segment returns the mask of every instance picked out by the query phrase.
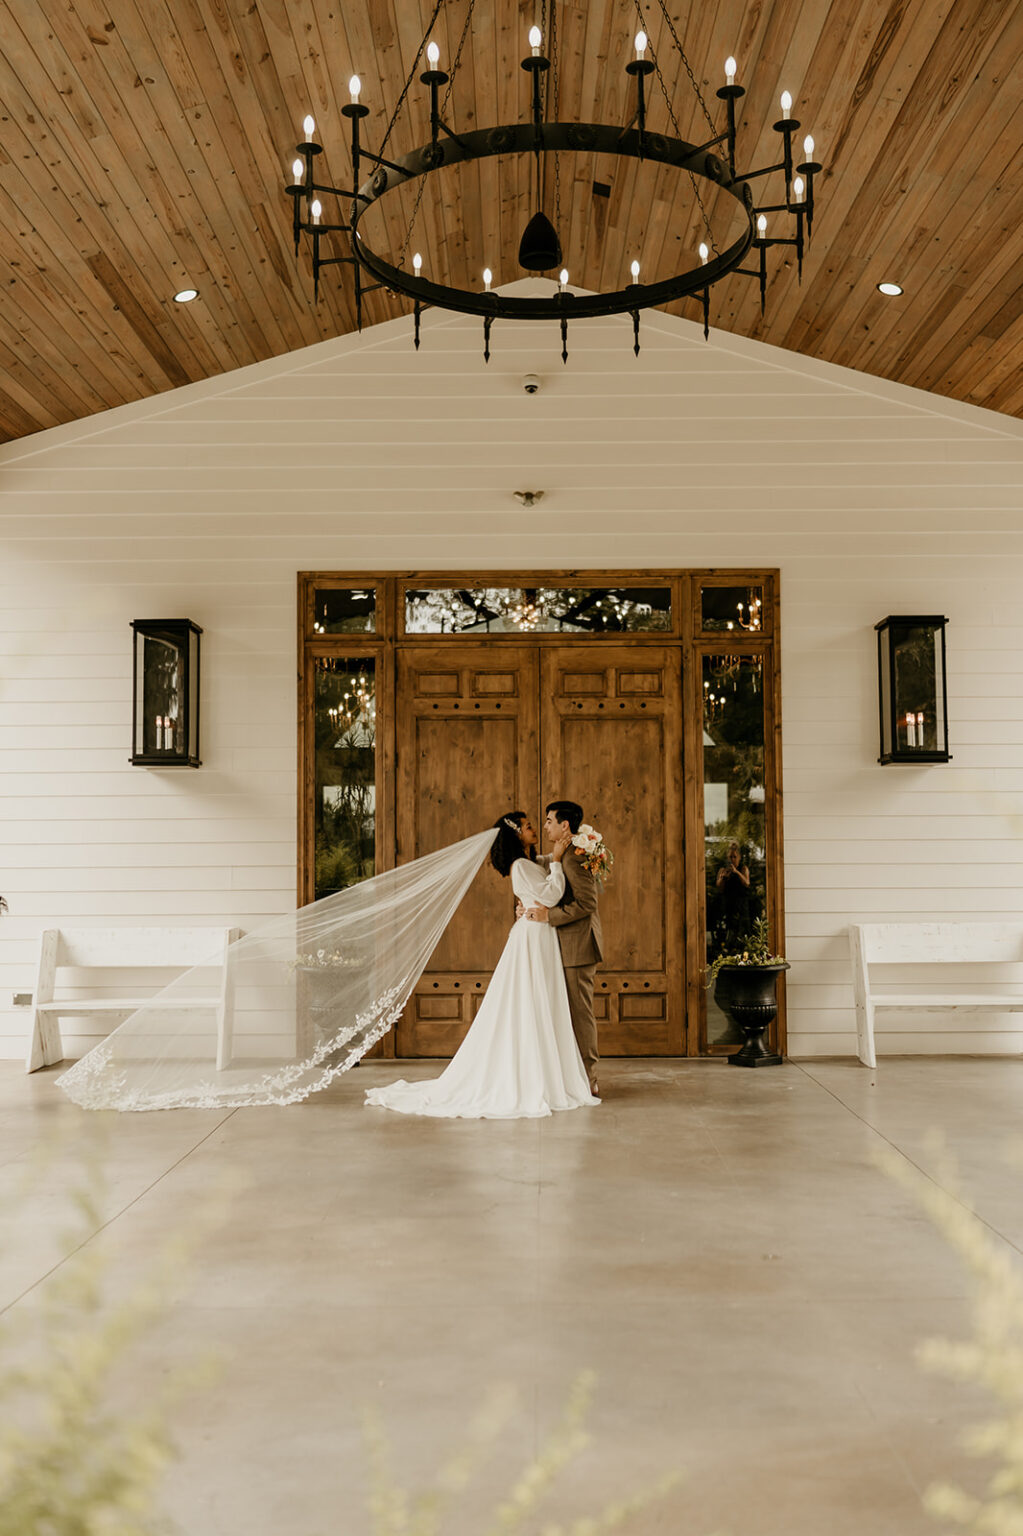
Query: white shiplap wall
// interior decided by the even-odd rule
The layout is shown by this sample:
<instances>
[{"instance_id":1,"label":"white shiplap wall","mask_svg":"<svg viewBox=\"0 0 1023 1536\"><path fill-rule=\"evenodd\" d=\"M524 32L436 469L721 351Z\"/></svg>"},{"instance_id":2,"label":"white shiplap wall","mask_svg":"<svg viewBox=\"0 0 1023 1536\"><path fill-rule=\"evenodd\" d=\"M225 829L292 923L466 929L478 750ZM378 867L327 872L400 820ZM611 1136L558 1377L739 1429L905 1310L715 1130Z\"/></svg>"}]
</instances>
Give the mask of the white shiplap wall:
<instances>
[{"instance_id":1,"label":"white shiplap wall","mask_svg":"<svg viewBox=\"0 0 1023 1536\"><path fill-rule=\"evenodd\" d=\"M0 1055L21 1055L27 1015L8 1006L13 990L31 990L39 928L75 922L253 924L295 903L295 572L301 569L777 564L782 570L786 852L791 1051L794 1055L851 1054L854 1036L844 925L854 919L1023 916L1023 436L1021 423L731 337L660 316L644 321L642 355L632 358L630 327L611 321L574 326L569 366L544 327L496 327L492 362L484 368L477 327L458 318L428 315L418 356L404 320L42 434L0 451L0 888L12 906L0 929ZM873 622L898 610L948 613L952 764L918 769L877 766ZM203 769L159 772L129 768L131 618L187 615L204 626ZM901 1020L883 1049L1023 1049L1018 1020ZM543 506L523 512L510 494L517 488L545 489ZM545 379L536 398L520 389L526 371Z\"/></svg>"}]
</instances>

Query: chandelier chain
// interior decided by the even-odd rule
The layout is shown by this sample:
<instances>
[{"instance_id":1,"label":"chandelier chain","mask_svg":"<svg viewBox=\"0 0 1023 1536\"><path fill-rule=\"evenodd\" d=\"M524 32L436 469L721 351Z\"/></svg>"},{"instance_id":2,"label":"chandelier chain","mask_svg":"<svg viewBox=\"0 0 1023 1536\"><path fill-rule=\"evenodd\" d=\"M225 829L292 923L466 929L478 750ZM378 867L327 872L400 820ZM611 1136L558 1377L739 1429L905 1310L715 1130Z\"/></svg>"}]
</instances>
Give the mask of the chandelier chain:
<instances>
[{"instance_id":1,"label":"chandelier chain","mask_svg":"<svg viewBox=\"0 0 1023 1536\"><path fill-rule=\"evenodd\" d=\"M661 8L712 132L716 132L716 127L696 82L675 28L661 1ZM661 69L657 61L656 52L648 42L658 82L673 129L677 138L682 139L682 134ZM692 171L687 171L694 195L698 204L707 238L716 257L720 255L697 179ZM639 0L633 0L641 28L646 26Z\"/></svg>"},{"instance_id":2,"label":"chandelier chain","mask_svg":"<svg viewBox=\"0 0 1023 1536\"><path fill-rule=\"evenodd\" d=\"M445 0L436 0L433 13L420 43L411 67L393 111L382 140L379 153L384 153L402 107L406 99L443 4Z\"/></svg>"},{"instance_id":3,"label":"chandelier chain","mask_svg":"<svg viewBox=\"0 0 1023 1536\"><path fill-rule=\"evenodd\" d=\"M548 78L547 87L548 98L553 87L554 99L554 120L560 120L560 73L558 53L557 14L557 0L550 0L550 51L551 67ZM560 155L558 151L553 152L555 180L555 226L561 239L561 204ZM545 8L547 0L543 0Z\"/></svg>"},{"instance_id":4,"label":"chandelier chain","mask_svg":"<svg viewBox=\"0 0 1023 1536\"><path fill-rule=\"evenodd\" d=\"M680 38L666 7L665 0L659 0L659 7L679 54L695 94L713 135L718 131L714 121L689 62Z\"/></svg>"},{"instance_id":5,"label":"chandelier chain","mask_svg":"<svg viewBox=\"0 0 1023 1536\"><path fill-rule=\"evenodd\" d=\"M441 107L442 114L446 113L453 89L455 76L460 65L464 47L469 31L476 0L469 0L465 19ZM399 253L398 266L404 266L419 210L425 190L426 182L424 177L420 182L413 208ZM442 4L444 0L438 0L429 29L425 35L417 57L417 62L422 53ZM406 93L410 82L406 82Z\"/></svg>"}]
</instances>

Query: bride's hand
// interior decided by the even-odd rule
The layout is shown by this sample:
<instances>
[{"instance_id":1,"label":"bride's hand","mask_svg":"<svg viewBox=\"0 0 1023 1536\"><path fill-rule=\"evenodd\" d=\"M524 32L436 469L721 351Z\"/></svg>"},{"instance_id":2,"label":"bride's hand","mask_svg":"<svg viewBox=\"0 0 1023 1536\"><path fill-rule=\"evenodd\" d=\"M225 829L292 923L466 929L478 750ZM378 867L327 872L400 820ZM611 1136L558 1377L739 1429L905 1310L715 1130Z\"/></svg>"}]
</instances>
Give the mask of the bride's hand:
<instances>
[{"instance_id":1,"label":"bride's hand","mask_svg":"<svg viewBox=\"0 0 1023 1536\"><path fill-rule=\"evenodd\" d=\"M572 834L566 834L554 844L551 857L559 862L572 846Z\"/></svg>"}]
</instances>

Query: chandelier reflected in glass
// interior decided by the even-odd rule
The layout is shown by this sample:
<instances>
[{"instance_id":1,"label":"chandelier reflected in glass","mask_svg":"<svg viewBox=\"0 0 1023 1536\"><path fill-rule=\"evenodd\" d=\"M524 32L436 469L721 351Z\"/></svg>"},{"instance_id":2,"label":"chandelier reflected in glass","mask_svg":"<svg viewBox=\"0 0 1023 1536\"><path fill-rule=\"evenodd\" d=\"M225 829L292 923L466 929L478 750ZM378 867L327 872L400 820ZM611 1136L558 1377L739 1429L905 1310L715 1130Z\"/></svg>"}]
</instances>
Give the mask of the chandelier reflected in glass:
<instances>
[{"instance_id":1,"label":"chandelier reflected in glass","mask_svg":"<svg viewBox=\"0 0 1023 1536\"><path fill-rule=\"evenodd\" d=\"M530 82L531 107L525 121L456 133L445 119L477 0L469 0L450 75L440 68L440 49L431 36L445 0L438 0L377 153L362 144L361 123L369 114L357 74L349 79L350 102L341 111L349 121L352 187L343 189L317 181L314 166L323 149L315 140L315 120L307 115L287 191L293 202L293 236L297 256L304 235L311 241L314 295L324 267L349 265L353 268L356 321L361 329L363 296L381 287L413 302L415 347L419 349L421 311L430 305L483 318L484 358L489 361L491 329L495 319L551 321L560 325L563 361L568 361L568 325L575 319L629 313L638 355L640 311L689 296L701 301L705 336L709 333L710 287L734 272L758 281L761 313L765 312L768 250L778 246L794 247L800 280L805 246L813 229L815 176L821 171L811 135L803 139L803 160L797 164L792 141L800 128L788 90L781 95L781 118L772 125L780 139L780 160L756 170L736 170L736 105L745 94L734 57L725 62L725 85L716 92L726 111L726 127L719 133L664 1L659 0L668 80L646 33L640 0L634 0L640 28L634 39L635 57L625 68L636 86L627 125L558 121L558 0L541 0L539 22L529 30L530 52L520 63ZM641 282L641 261L630 261L630 281L609 292L571 291L559 230L560 191L550 212L545 204L547 157L554 157L554 188L559 188L559 155L581 153L652 162L688 175L706 229L697 265L657 281ZM425 275L422 253L413 251L411 273L405 265L427 179L442 168L509 155L532 156L531 214L521 237L517 262L527 273L559 272L551 294L519 296L493 291L493 272L480 251L481 288L458 287ZM359 229L365 216L388 192L417 181L413 211L396 261L373 249ZM428 68L418 77L430 94L429 142L390 159L384 153L425 51ZM682 138L672 100L677 55L709 127L710 136L698 145ZM717 190L741 209L741 233L723 250L718 249L702 193ZM674 132L666 135L648 128L648 82L655 76ZM785 179L782 201L756 203L751 183L778 172ZM790 234L768 233L768 214L788 215ZM323 197L338 200L338 217L325 219ZM335 254L334 239L347 236L347 254ZM483 228L498 228L498 215L488 220L484 209Z\"/></svg>"}]
</instances>

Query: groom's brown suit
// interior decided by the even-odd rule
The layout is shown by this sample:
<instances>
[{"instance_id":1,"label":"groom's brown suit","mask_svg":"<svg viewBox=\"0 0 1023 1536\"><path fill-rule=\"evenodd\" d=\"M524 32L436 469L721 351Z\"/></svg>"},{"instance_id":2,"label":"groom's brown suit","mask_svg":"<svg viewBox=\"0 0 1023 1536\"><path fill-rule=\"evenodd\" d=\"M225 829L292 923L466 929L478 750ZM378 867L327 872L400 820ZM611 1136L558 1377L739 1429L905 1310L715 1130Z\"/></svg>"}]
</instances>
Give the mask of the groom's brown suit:
<instances>
[{"instance_id":1,"label":"groom's brown suit","mask_svg":"<svg viewBox=\"0 0 1023 1536\"><path fill-rule=\"evenodd\" d=\"M560 902L548 911L548 923L557 930L568 993L572 1025L589 1081L594 1082L598 1058L597 1033L593 1008L594 982L596 966L603 957L601 925L597 903L598 889L595 879L582 864L573 850L569 850L562 861L566 882L565 892ZM549 868L550 855L538 856L537 863Z\"/></svg>"}]
</instances>

